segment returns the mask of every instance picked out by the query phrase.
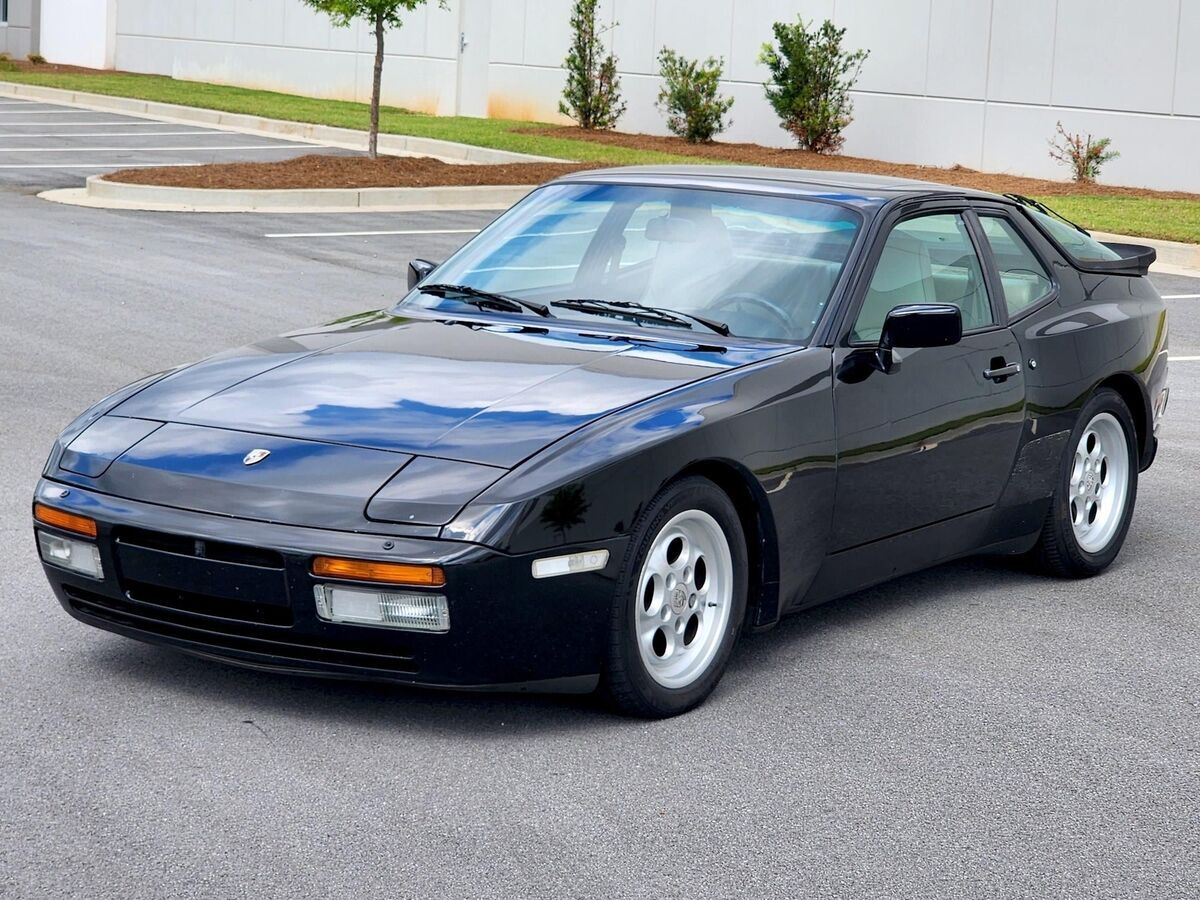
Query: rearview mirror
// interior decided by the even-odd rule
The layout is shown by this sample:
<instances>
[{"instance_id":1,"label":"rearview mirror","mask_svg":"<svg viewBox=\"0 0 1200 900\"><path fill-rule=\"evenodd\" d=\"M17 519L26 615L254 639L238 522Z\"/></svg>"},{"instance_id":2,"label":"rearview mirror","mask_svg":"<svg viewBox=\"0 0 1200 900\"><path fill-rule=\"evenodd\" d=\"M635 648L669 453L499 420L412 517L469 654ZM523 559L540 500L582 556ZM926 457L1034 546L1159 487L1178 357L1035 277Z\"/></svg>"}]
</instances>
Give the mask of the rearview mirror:
<instances>
[{"instance_id":1,"label":"rearview mirror","mask_svg":"<svg viewBox=\"0 0 1200 900\"><path fill-rule=\"evenodd\" d=\"M438 264L426 260L417 258L409 262L407 273L407 285L410 290L416 287L435 270Z\"/></svg>"},{"instance_id":2,"label":"rearview mirror","mask_svg":"<svg viewBox=\"0 0 1200 900\"><path fill-rule=\"evenodd\" d=\"M915 348L949 346L958 343L962 336L962 324L961 311L957 306L946 304L910 304L895 307L888 314L884 323L880 340L880 348L884 350L895 348Z\"/></svg>"}]
</instances>

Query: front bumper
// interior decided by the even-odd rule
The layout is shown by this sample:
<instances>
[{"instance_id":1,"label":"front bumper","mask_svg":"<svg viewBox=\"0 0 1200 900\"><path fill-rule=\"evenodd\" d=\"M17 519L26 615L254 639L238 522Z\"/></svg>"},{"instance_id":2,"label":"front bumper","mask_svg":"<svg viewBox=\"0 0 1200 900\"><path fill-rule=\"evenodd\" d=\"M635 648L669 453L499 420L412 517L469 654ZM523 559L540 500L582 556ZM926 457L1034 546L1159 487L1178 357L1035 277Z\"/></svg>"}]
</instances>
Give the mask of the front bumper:
<instances>
[{"instance_id":1,"label":"front bumper","mask_svg":"<svg viewBox=\"0 0 1200 900\"><path fill-rule=\"evenodd\" d=\"M627 538L581 547L566 545L533 555L510 556L481 546L458 542L332 531L234 519L130 501L43 479L37 486L36 501L96 519L104 578L97 580L43 563L50 585L65 610L82 622L133 638L255 668L338 677L386 680L426 686L464 689L589 691L598 683L618 567ZM313 586L326 581L310 574L312 558L318 554L439 565L445 570L451 629L440 634L328 622L317 617ZM611 552L604 570L546 579L532 579L531 564L536 557L603 548ZM56 534L56 529L37 523L36 528Z\"/></svg>"}]
</instances>

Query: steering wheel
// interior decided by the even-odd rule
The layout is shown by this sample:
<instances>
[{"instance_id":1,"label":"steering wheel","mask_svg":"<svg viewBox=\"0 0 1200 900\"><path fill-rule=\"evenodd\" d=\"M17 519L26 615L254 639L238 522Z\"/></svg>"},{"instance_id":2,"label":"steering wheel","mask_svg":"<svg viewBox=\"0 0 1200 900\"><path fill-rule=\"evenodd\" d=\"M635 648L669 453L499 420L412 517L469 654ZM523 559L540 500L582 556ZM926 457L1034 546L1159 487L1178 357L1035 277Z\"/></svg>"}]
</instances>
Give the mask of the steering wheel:
<instances>
[{"instance_id":1,"label":"steering wheel","mask_svg":"<svg viewBox=\"0 0 1200 900\"><path fill-rule=\"evenodd\" d=\"M725 318L719 315L724 309L734 313L737 308L746 304L752 305L757 312L768 314L764 318L768 318L778 325L779 337L790 337L794 330L791 317L786 311L773 301L758 293L749 291L735 291L720 297L704 311L708 314L715 314L719 318Z\"/></svg>"}]
</instances>

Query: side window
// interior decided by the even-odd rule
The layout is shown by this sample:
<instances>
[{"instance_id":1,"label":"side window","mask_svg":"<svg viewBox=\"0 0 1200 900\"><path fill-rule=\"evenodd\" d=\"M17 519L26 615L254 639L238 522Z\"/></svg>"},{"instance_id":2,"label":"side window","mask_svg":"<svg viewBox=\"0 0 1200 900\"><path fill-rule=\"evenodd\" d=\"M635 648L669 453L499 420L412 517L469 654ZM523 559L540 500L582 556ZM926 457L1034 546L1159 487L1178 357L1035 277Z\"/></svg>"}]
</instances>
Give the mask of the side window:
<instances>
[{"instance_id":1,"label":"side window","mask_svg":"<svg viewBox=\"0 0 1200 900\"><path fill-rule=\"evenodd\" d=\"M1001 282L1006 305L1009 315L1014 316L1045 298L1052 288L1052 282L1044 267L1015 227L1006 219L996 216L980 216L980 222L995 259Z\"/></svg>"},{"instance_id":2,"label":"side window","mask_svg":"<svg viewBox=\"0 0 1200 900\"><path fill-rule=\"evenodd\" d=\"M851 336L853 342L878 342L887 313L896 306L920 303L952 304L961 308L964 332L979 329L996 323L988 298L981 264L961 215L943 213L907 219L896 225L887 238Z\"/></svg>"}]
</instances>

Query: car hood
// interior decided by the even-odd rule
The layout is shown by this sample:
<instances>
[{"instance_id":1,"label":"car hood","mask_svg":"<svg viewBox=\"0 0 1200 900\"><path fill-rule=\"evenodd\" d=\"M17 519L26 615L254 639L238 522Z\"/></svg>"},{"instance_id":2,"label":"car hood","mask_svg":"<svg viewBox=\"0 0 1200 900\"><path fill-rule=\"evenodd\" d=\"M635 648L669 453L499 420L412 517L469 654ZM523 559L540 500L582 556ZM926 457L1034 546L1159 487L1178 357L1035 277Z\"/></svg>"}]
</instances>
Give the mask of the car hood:
<instances>
[{"instance_id":1,"label":"car hood","mask_svg":"<svg viewBox=\"0 0 1200 900\"><path fill-rule=\"evenodd\" d=\"M544 328L518 325L468 323L373 314L326 330L293 334L214 357L163 378L110 410L112 415L469 462L508 469L554 441L612 411L679 386L788 350L778 345L705 346L699 334L659 340L648 330L644 338L584 332L557 324Z\"/></svg>"}]
</instances>

